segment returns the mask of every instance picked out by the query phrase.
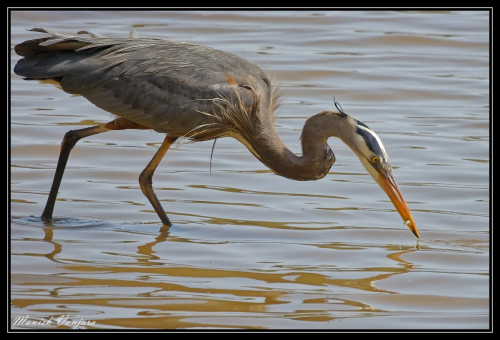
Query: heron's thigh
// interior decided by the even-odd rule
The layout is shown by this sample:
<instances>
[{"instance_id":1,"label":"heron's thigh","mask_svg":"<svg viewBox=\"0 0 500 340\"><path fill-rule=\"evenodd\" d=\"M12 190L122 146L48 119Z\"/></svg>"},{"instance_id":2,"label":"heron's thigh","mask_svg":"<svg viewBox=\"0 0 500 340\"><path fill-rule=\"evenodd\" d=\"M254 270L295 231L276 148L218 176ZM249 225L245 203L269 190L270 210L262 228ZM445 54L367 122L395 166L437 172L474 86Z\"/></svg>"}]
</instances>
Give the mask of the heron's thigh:
<instances>
[{"instance_id":1,"label":"heron's thigh","mask_svg":"<svg viewBox=\"0 0 500 340\"><path fill-rule=\"evenodd\" d=\"M121 117L118 118L106 124L105 123L105 127L111 130L115 130L134 129L150 129L150 128L137 123L131 121Z\"/></svg>"}]
</instances>

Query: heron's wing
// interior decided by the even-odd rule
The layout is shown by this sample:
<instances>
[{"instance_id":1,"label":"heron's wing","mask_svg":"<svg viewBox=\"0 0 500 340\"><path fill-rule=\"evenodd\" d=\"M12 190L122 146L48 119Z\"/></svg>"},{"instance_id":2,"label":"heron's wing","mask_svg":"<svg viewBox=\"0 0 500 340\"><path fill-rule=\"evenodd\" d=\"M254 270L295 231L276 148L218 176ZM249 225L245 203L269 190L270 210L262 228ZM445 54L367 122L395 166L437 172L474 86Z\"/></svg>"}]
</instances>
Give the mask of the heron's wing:
<instances>
[{"instance_id":1,"label":"heron's wing","mask_svg":"<svg viewBox=\"0 0 500 340\"><path fill-rule=\"evenodd\" d=\"M53 78L59 80L63 89L67 92L82 95L97 106L107 111L158 131L182 133L213 120L208 114L216 114L218 106L214 104L214 98L222 98L231 101L239 100L241 104L251 110L255 107L260 87L266 87L268 80L260 68L244 59L229 53L202 46L161 39L141 39L131 38L117 39L105 38L94 34L89 37L74 36L43 30L53 37L29 41L16 46L16 52L25 56L16 66L15 73L30 78Z\"/></svg>"}]
</instances>

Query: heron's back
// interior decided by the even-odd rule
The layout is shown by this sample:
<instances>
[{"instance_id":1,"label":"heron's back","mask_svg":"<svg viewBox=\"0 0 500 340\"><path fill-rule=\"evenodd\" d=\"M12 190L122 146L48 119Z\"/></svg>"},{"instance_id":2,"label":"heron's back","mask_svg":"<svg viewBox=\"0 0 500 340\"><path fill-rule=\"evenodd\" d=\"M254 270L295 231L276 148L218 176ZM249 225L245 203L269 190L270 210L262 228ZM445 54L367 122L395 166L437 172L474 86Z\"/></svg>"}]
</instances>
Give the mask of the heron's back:
<instances>
[{"instance_id":1,"label":"heron's back","mask_svg":"<svg viewBox=\"0 0 500 340\"><path fill-rule=\"evenodd\" d=\"M213 100L217 98L239 103L250 112L263 100L268 104L271 94L271 87L268 79L264 73L257 65L233 54L204 46L162 39L110 38L85 32L89 36L63 34L43 29L32 30L47 33L52 37L26 41L14 47L15 51L23 57L15 67L14 72L27 78L38 79L53 79L59 82L63 90L72 94L80 94L97 106L109 112L160 132L176 133L180 134L185 133L201 125L214 122L213 114L220 115L220 108Z\"/></svg>"}]
</instances>

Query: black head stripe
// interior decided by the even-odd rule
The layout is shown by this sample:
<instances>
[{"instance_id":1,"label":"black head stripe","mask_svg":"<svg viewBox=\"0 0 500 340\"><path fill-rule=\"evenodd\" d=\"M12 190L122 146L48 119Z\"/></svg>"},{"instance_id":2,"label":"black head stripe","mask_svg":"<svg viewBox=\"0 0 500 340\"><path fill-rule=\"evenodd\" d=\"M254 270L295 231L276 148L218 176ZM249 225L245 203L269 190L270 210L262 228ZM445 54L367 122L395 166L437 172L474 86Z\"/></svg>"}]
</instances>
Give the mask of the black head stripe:
<instances>
[{"instance_id":1,"label":"black head stripe","mask_svg":"<svg viewBox=\"0 0 500 340\"><path fill-rule=\"evenodd\" d=\"M369 132L359 127L356 129L356 133L361 136L365 140L366 144L368 147L375 155L384 157L384 153L376 138ZM366 125L358 121L358 124L368 129L369 129Z\"/></svg>"},{"instance_id":2,"label":"black head stripe","mask_svg":"<svg viewBox=\"0 0 500 340\"><path fill-rule=\"evenodd\" d=\"M358 120L356 120L358 126L359 125L360 125L370 130L371 130L367 125L362 122Z\"/></svg>"}]
</instances>

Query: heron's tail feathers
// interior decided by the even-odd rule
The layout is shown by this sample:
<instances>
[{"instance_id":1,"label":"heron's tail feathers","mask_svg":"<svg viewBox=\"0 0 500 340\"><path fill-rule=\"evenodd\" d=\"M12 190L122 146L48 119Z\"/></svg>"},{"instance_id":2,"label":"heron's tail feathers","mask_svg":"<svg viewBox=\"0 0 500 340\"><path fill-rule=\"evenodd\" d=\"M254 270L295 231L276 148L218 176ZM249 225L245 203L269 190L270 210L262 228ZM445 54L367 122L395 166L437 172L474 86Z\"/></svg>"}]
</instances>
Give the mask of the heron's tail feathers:
<instances>
[{"instance_id":1,"label":"heron's tail feathers","mask_svg":"<svg viewBox=\"0 0 500 340\"><path fill-rule=\"evenodd\" d=\"M74 35L63 33L59 33L51 30L39 28L34 28L28 31L32 31L50 34L50 37L35 39L26 41L15 46L15 51L19 56L29 57L52 51L69 50L76 50L90 44L91 42L84 38ZM77 34L87 34L92 38L105 38L105 36L84 31L81 31Z\"/></svg>"},{"instance_id":2,"label":"heron's tail feathers","mask_svg":"<svg viewBox=\"0 0 500 340\"><path fill-rule=\"evenodd\" d=\"M65 33L61 33L47 29L38 28L34 28L28 31L45 33L50 35L50 37L35 39L26 41L19 44L14 47L16 53L24 58L19 61L13 71L17 74L29 78L40 79L55 78L63 76L62 67L68 63L86 57L84 53L75 56L74 51L81 51L112 46L119 48L122 44L127 43L131 40L136 41L137 37L137 33L132 29L128 38L109 38L103 35L94 33L87 31L80 31L75 35Z\"/></svg>"},{"instance_id":3,"label":"heron's tail feathers","mask_svg":"<svg viewBox=\"0 0 500 340\"><path fill-rule=\"evenodd\" d=\"M15 46L15 52L19 55L25 57L17 63L14 69L14 73L28 78L41 79L51 79L63 76L62 67L71 61L75 61L74 51L90 45L94 43L96 39L103 39L107 37L98 34L94 34L86 31L81 31L77 34L87 34L89 37L78 36L64 33L59 33L51 30L38 28L34 28L29 31L33 31L50 34L50 37L35 39L26 41Z\"/></svg>"}]
</instances>

